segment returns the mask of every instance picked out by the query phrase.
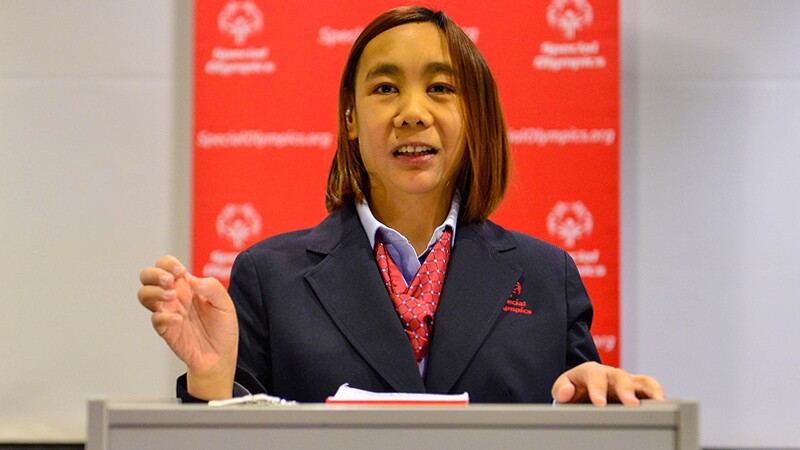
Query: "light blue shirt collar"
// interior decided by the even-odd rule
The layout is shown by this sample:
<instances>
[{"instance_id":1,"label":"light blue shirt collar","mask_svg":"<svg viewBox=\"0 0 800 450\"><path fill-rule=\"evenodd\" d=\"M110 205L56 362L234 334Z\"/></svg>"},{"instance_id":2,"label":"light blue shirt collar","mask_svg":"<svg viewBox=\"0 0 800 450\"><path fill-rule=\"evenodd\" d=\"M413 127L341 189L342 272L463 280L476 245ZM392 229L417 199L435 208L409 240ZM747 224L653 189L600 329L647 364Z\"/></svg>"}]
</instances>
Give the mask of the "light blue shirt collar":
<instances>
[{"instance_id":1,"label":"light blue shirt collar","mask_svg":"<svg viewBox=\"0 0 800 450\"><path fill-rule=\"evenodd\" d=\"M428 252L439 239L447 226L452 229L451 248L455 245L456 226L461 200L460 194L456 191L453 197L450 210L443 223L435 229L425 251L421 255L417 255L415 250L406 237L397 231L383 224L375 218L366 202L357 203L356 208L359 218L372 248L375 247L377 233L381 231L384 244L394 262L398 265L407 283L415 276L421 264L420 259L424 259Z\"/></svg>"}]
</instances>

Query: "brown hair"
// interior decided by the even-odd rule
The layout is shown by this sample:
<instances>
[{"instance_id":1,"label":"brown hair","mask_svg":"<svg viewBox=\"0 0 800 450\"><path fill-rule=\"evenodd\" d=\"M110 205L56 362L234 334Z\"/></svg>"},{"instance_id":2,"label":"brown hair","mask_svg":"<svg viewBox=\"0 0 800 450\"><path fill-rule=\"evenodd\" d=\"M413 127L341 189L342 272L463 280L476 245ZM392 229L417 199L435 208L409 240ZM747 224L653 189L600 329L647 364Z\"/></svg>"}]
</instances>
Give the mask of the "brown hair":
<instances>
[{"instance_id":1,"label":"brown hair","mask_svg":"<svg viewBox=\"0 0 800 450\"><path fill-rule=\"evenodd\" d=\"M403 24L418 22L428 22L437 26L447 43L454 70L454 74L465 124L465 157L456 175L455 185L462 197L460 213L461 219L470 222L485 220L501 202L508 183L511 160L505 121L501 108L495 81L485 60L476 46L463 30L441 11L433 11L423 7L409 6L392 9L380 15L367 26L355 41L345 66L340 85L338 112L339 127L337 149L329 173L326 196L326 206L329 212L354 202L369 199L369 178L361 159L358 142L348 138L346 115L355 98L355 79L358 63L366 45L380 33Z\"/></svg>"}]
</instances>

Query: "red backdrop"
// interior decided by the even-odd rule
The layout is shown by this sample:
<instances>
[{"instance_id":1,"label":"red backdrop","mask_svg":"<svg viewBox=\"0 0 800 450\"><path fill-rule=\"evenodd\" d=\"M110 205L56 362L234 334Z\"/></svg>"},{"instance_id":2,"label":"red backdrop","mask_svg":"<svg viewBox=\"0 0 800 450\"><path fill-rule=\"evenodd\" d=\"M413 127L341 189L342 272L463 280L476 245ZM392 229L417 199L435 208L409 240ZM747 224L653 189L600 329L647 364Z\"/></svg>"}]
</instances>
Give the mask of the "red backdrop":
<instances>
[{"instance_id":1,"label":"red backdrop","mask_svg":"<svg viewBox=\"0 0 800 450\"><path fill-rule=\"evenodd\" d=\"M194 156L192 272L216 277L227 283L233 259L241 249L276 233L313 226L325 217L324 192L328 169L335 149L338 81L350 47L357 34L373 17L399 3L381 0L343 0L335 2L198 0L195 4L194 101ZM484 54L497 79L514 153L515 169L508 197L491 219L508 228L519 230L552 242L569 251L577 263L596 310L593 332L604 363L619 364L619 49L617 0L510 0L503 2L432 0L424 5L442 9L468 32Z\"/></svg>"}]
</instances>

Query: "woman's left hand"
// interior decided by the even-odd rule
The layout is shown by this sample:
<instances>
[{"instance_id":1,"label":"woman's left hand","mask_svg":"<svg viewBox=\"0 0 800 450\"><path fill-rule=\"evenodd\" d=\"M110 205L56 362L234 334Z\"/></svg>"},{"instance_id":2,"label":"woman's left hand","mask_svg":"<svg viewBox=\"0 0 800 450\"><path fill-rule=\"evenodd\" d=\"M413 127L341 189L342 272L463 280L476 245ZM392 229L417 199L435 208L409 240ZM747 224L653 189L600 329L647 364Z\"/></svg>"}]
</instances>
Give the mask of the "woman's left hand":
<instances>
[{"instance_id":1,"label":"woman's left hand","mask_svg":"<svg viewBox=\"0 0 800 450\"><path fill-rule=\"evenodd\" d=\"M555 381L551 392L555 401L561 404L572 403L591 403L597 406L605 406L608 402L619 403L628 406L636 406L640 404L640 399L666 400L662 385L651 376L630 374L624 370L599 364L595 362L586 362L564 373Z\"/></svg>"}]
</instances>

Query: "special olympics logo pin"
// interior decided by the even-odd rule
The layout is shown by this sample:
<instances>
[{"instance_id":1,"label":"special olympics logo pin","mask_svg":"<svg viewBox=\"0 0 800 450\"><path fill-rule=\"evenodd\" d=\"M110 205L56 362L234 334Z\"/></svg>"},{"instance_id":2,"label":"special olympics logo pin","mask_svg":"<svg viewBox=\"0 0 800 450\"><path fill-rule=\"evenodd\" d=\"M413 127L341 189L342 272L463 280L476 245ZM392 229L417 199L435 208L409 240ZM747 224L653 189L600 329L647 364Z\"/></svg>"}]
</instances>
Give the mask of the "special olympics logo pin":
<instances>
[{"instance_id":1,"label":"special olympics logo pin","mask_svg":"<svg viewBox=\"0 0 800 450\"><path fill-rule=\"evenodd\" d=\"M249 36L262 30L263 26L263 14L256 4L249 0L242 1L229 1L221 11L218 17L218 26L220 33L230 35L234 38L234 42L239 46L244 45Z\"/></svg>"},{"instance_id":2,"label":"special olympics logo pin","mask_svg":"<svg viewBox=\"0 0 800 450\"><path fill-rule=\"evenodd\" d=\"M562 240L567 248L573 248L577 240L591 235L593 228L593 216L586 206L580 201L570 203L559 201L553 208L547 217L547 228L550 235Z\"/></svg>"},{"instance_id":3,"label":"special olympics logo pin","mask_svg":"<svg viewBox=\"0 0 800 450\"><path fill-rule=\"evenodd\" d=\"M553 0L547 8L547 22L551 27L560 29L563 33L566 39L571 40L575 38L577 31L582 29L591 25L593 21L593 9L587 0Z\"/></svg>"},{"instance_id":4,"label":"special olympics logo pin","mask_svg":"<svg viewBox=\"0 0 800 450\"><path fill-rule=\"evenodd\" d=\"M241 249L250 238L258 235L261 231L262 225L262 221L261 217L256 210L250 203L242 204L238 204L228 203L218 215L216 223L216 229L219 236L226 239L230 240L236 249Z\"/></svg>"}]
</instances>

